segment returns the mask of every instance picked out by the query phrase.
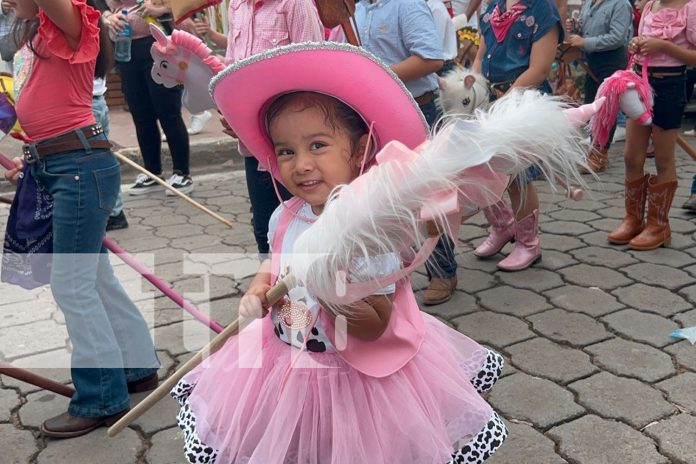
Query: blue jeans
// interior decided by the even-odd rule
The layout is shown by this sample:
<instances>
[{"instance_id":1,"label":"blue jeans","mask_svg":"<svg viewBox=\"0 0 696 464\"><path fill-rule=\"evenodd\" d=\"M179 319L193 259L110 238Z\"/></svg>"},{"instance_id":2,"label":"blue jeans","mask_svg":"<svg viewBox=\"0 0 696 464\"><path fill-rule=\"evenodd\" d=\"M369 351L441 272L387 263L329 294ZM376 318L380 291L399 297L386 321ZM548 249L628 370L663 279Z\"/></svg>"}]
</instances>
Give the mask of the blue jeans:
<instances>
[{"instance_id":1,"label":"blue jeans","mask_svg":"<svg viewBox=\"0 0 696 464\"><path fill-rule=\"evenodd\" d=\"M30 164L32 176L53 196L53 260L51 274L51 289L54 297L64 315L73 350L71 361L71 373L76 392L71 401L68 411L72 416L99 417L117 413L129 407L127 382L137 380L156 372L159 365L147 324L116 278L109 262L106 248L102 245L108 216L114 206L120 185L120 166L109 149L91 149L81 131L78 135L85 149L51 155ZM103 134L94 138L107 139Z\"/></svg>"},{"instance_id":2,"label":"blue jeans","mask_svg":"<svg viewBox=\"0 0 696 464\"><path fill-rule=\"evenodd\" d=\"M101 124L105 135L108 139L109 135L110 122L109 115L109 109L104 96L95 96L92 101L92 111L97 122ZM114 208L111 212L110 216L118 216L123 209L123 197L120 188Z\"/></svg>"},{"instance_id":3,"label":"blue jeans","mask_svg":"<svg viewBox=\"0 0 696 464\"><path fill-rule=\"evenodd\" d=\"M692 181L691 192L692 196L694 194L696 194L696 173L693 177Z\"/></svg>"},{"instance_id":4,"label":"blue jeans","mask_svg":"<svg viewBox=\"0 0 696 464\"><path fill-rule=\"evenodd\" d=\"M454 254L454 243L447 235L442 234L439 239L434 251L430 258L425 263L426 269L430 277L450 278L456 275L457 265ZM424 115L427 122L432 129L434 125L441 115L434 101L420 106L421 111Z\"/></svg>"}]
</instances>

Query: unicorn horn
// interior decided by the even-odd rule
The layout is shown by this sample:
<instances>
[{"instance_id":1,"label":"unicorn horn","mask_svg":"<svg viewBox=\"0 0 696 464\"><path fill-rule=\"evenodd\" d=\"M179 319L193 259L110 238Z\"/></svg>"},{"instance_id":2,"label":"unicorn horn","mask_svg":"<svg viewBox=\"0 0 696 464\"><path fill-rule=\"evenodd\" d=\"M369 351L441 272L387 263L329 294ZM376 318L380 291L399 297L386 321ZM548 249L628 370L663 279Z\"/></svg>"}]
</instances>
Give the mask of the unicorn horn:
<instances>
[{"instance_id":1,"label":"unicorn horn","mask_svg":"<svg viewBox=\"0 0 696 464\"><path fill-rule=\"evenodd\" d=\"M590 104L586 104L576 108L565 109L564 113L568 120L577 128L587 123L595 113L599 111L599 110L606 101L606 97L602 96Z\"/></svg>"}]
</instances>

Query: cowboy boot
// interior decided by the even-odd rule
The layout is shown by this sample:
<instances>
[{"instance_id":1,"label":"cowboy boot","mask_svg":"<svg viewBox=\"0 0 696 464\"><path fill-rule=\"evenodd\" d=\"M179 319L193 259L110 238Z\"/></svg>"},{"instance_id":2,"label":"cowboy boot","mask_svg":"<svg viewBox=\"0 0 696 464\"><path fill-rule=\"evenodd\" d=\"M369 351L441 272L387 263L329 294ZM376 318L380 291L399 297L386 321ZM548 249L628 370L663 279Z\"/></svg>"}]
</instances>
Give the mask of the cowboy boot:
<instances>
[{"instance_id":1,"label":"cowboy boot","mask_svg":"<svg viewBox=\"0 0 696 464\"><path fill-rule=\"evenodd\" d=\"M498 263L498 268L504 271L516 271L525 269L541 259L539 220L539 210L535 209L533 212L515 224L515 245L513 251L504 259Z\"/></svg>"},{"instance_id":2,"label":"cowboy boot","mask_svg":"<svg viewBox=\"0 0 696 464\"><path fill-rule=\"evenodd\" d=\"M514 241L515 233L515 223L513 211L502 199L498 203L482 209L491 227L488 236L485 241L474 250L474 255L481 258L489 257L499 253L502 248L510 241Z\"/></svg>"},{"instance_id":3,"label":"cowboy boot","mask_svg":"<svg viewBox=\"0 0 696 464\"><path fill-rule=\"evenodd\" d=\"M623 220L616 229L608 235L608 239L609 243L620 245L626 244L643 230L644 224L645 207L649 175L645 174L642 178L633 181L625 180L625 208L626 214Z\"/></svg>"},{"instance_id":4,"label":"cowboy boot","mask_svg":"<svg viewBox=\"0 0 696 464\"><path fill-rule=\"evenodd\" d=\"M647 205L648 209L646 225L642 232L634 238L628 244L629 248L637 250L651 250L663 246L669 245L671 241L671 231L669 223L669 212L677 186L677 180L657 184L655 175L648 180L647 194Z\"/></svg>"},{"instance_id":5,"label":"cowboy boot","mask_svg":"<svg viewBox=\"0 0 696 464\"><path fill-rule=\"evenodd\" d=\"M587 174L591 172L598 173L606 170L609 162L608 155L608 148L592 147L587 157L587 163L591 171L581 166L578 170L583 174Z\"/></svg>"}]
</instances>

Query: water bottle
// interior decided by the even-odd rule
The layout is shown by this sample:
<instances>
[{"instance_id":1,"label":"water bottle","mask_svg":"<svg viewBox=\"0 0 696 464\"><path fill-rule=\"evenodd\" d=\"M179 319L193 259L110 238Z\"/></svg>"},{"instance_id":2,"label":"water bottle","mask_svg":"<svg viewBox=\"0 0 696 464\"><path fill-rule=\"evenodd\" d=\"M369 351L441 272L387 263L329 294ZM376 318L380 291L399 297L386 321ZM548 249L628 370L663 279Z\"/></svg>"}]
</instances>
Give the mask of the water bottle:
<instances>
[{"instance_id":1,"label":"water bottle","mask_svg":"<svg viewBox=\"0 0 696 464\"><path fill-rule=\"evenodd\" d=\"M115 43L115 60L121 62L129 62L131 59L131 46L132 34L130 25L128 22L123 30L116 36ZM124 9L120 12L125 16L127 16L128 11Z\"/></svg>"}]
</instances>

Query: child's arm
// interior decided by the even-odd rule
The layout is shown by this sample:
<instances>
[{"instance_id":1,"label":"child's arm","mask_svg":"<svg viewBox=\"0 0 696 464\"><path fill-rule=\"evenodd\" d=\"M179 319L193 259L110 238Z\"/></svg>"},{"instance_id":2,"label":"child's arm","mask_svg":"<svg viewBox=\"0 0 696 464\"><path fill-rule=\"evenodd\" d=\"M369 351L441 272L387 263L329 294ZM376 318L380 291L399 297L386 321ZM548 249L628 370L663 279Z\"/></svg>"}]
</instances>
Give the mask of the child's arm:
<instances>
[{"instance_id":1,"label":"child's arm","mask_svg":"<svg viewBox=\"0 0 696 464\"><path fill-rule=\"evenodd\" d=\"M478 11L481 4L481 0L471 0L465 12L466 17L470 20Z\"/></svg>"},{"instance_id":2,"label":"child's arm","mask_svg":"<svg viewBox=\"0 0 696 464\"><path fill-rule=\"evenodd\" d=\"M696 50L688 49L679 46L670 41L660 39L640 37L637 40L637 46L641 54L646 55L657 53L664 53L673 57L688 66L696 66Z\"/></svg>"},{"instance_id":3,"label":"child's arm","mask_svg":"<svg viewBox=\"0 0 696 464\"><path fill-rule=\"evenodd\" d=\"M72 4L71 0L34 0L37 6L42 9L55 25L63 31L71 48L76 49L79 43L82 29L82 24L80 14L77 8Z\"/></svg>"},{"instance_id":4,"label":"child's arm","mask_svg":"<svg viewBox=\"0 0 696 464\"><path fill-rule=\"evenodd\" d=\"M254 318L262 318L267 314L268 302L265 294L271 289L271 260L266 258L262 263L254 278L250 284L248 289L240 301L239 306L239 314L241 317Z\"/></svg>"},{"instance_id":5,"label":"child's arm","mask_svg":"<svg viewBox=\"0 0 696 464\"><path fill-rule=\"evenodd\" d=\"M553 27L543 36L532 45L529 68L519 76L512 85L512 88L521 87L528 87L535 88L542 84L545 80L552 63L554 61L559 37L559 31L557 27Z\"/></svg>"},{"instance_id":6,"label":"child's arm","mask_svg":"<svg viewBox=\"0 0 696 464\"><path fill-rule=\"evenodd\" d=\"M227 44L228 40L226 35L225 35L211 29L208 19L204 17L199 19L195 19L194 22L195 30L196 34L202 37L207 36L212 43L218 48L222 49L227 48Z\"/></svg>"},{"instance_id":7,"label":"child's arm","mask_svg":"<svg viewBox=\"0 0 696 464\"><path fill-rule=\"evenodd\" d=\"M444 61L439 59L425 59L415 55L411 55L410 57L398 63L391 65L390 67L399 78L404 82L412 81L436 72L443 66Z\"/></svg>"},{"instance_id":8,"label":"child's arm","mask_svg":"<svg viewBox=\"0 0 696 464\"><path fill-rule=\"evenodd\" d=\"M472 70L475 72L480 74L482 71L482 60L485 55L487 50L486 46L485 41L481 35L480 40L480 44L476 56L472 65Z\"/></svg>"},{"instance_id":9,"label":"child's arm","mask_svg":"<svg viewBox=\"0 0 696 464\"><path fill-rule=\"evenodd\" d=\"M343 313L349 313L355 315L350 317L345 317L347 325L348 334L354 337L362 340L371 341L377 340L385 331L391 317L392 305L392 295L373 295L361 300L355 302L349 306L345 307ZM331 317L335 319L335 314L330 311L326 311ZM323 307L327 307L325 303L321 303Z\"/></svg>"}]
</instances>

